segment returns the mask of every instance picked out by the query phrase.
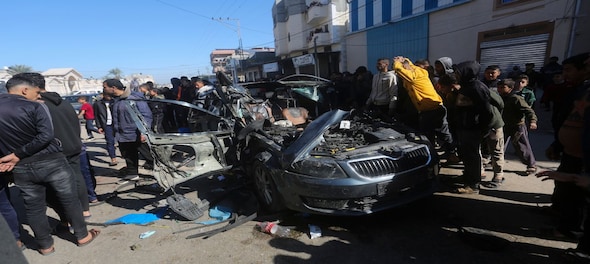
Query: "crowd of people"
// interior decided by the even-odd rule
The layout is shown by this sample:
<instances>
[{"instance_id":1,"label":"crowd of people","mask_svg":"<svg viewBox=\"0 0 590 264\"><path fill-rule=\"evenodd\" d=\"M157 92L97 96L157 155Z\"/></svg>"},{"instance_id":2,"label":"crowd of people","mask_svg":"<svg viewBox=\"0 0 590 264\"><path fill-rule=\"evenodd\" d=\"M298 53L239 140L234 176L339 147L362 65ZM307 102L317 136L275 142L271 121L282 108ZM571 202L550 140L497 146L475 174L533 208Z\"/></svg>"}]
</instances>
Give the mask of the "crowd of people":
<instances>
[{"instance_id":1,"label":"crowd of people","mask_svg":"<svg viewBox=\"0 0 590 264\"><path fill-rule=\"evenodd\" d=\"M550 160L561 161L557 171L541 171L536 176L556 180L550 211L557 215L556 227L544 233L554 237L581 239L577 248L567 250L567 254L590 261L590 235L585 234L590 227L590 221L587 215L589 207L590 189L590 127L590 65L589 52L567 58L560 64L555 56L537 72L533 63L525 63L525 72L516 66L503 79L501 68L497 65L487 65L480 78L480 64L475 61L467 61L456 64L448 57L443 57L435 61L433 68L427 60L413 62L403 57L393 57L393 68L388 68L390 59L378 58L376 66L377 73L373 76L362 66L353 74L334 74L332 80L341 92L338 97L343 107L362 108L377 112L383 117L398 120L426 134L433 144L439 144L446 153L442 158L448 163L462 162L464 169L461 178L463 186L454 190L461 194L478 194L481 186L498 189L506 179L504 172L504 155L508 146L512 146L521 162L526 166L523 172L529 176L538 172L533 148L543 148L547 146L532 146L528 137L529 130L536 130L538 118L534 109L552 111L551 122L556 140L546 149L546 155ZM491 181L483 181L487 175L485 166L492 165L493 176ZM535 108L537 90L542 90L541 105Z\"/></svg>"},{"instance_id":2,"label":"crowd of people","mask_svg":"<svg viewBox=\"0 0 590 264\"><path fill-rule=\"evenodd\" d=\"M153 169L154 162L146 141L146 135L141 133L125 105L125 101L133 101L147 126L156 133L188 131L187 112L181 108L166 107L165 103L146 99L168 99L189 102L203 108L215 111L210 95L214 88L211 84L199 78L172 78L172 88L155 88L152 82L141 84L136 91L126 87L119 79L108 79L103 82L103 93L94 100L83 95L78 98L81 108L77 114L71 104L63 100L59 94L45 90L45 79L40 73L21 73L13 76L6 84L8 94L0 94L0 207L0 211L16 241L16 247L23 250L27 248L20 238L21 222L10 200L9 184L15 183L24 201L27 223L33 231L37 244L34 248L43 256L55 252L52 234L62 232L71 233L76 237L78 246L89 245L101 232L97 229L87 229L85 220L91 217L90 204L99 202L95 191L96 183L84 142L81 138L80 119L84 120L87 135L86 142L94 139L93 133L104 134L110 167L118 165L116 150L117 146L126 165L120 171L121 183L139 179L139 159L141 155L145 160L144 169ZM46 213L47 206L53 208L59 217L59 224L55 227L50 226Z\"/></svg>"},{"instance_id":3,"label":"crowd of people","mask_svg":"<svg viewBox=\"0 0 590 264\"><path fill-rule=\"evenodd\" d=\"M413 61L402 56L378 59L374 76L366 67L359 67L354 74L333 74L335 107L346 109L365 109L386 120L397 120L424 133L444 153L440 158L448 163L463 163L462 186L454 191L463 194L478 194L481 186L498 189L506 179L504 172L504 154L507 147L512 146L525 167L523 172L530 175L538 172L532 147L528 137L528 131L537 129L537 116L534 109L551 109L555 140L546 151L548 158L561 161L557 172L546 171L538 173L539 177L556 180L551 209L558 213L559 221L551 234L557 236L572 236L581 238L578 248L571 250L571 254L590 258L590 238L584 234L590 221L586 216L590 186L590 127L589 100L590 61L588 52L565 59L560 65L555 57L537 73L532 63L525 63L525 72L516 67L504 79L498 65L487 65L480 78L480 64L474 60L454 64L451 57L441 57L432 65L426 60ZM60 219L59 230L73 233L79 246L87 245L101 233L96 229L87 230L85 219L91 216L89 204L98 202L94 189L96 184L80 134L79 118L85 119L88 141L97 133L104 134L110 166L117 166L116 144L126 165L121 173L125 181L138 179L139 160L141 155L146 161L144 168L151 169L154 163L144 135L139 131L124 102L132 100L147 126L156 133L189 131L188 110L168 106L161 101L144 99L164 99L188 102L214 113L218 110L212 97L215 87L200 78L171 78L172 88L157 88L150 82L139 85L135 91L114 78L103 81L103 95L93 103L82 96L79 101L82 105L79 114L56 93L45 91L45 80L39 73L22 73L14 76L5 84L9 93L0 95L0 204L1 213L10 227L19 248L25 248L20 239L20 222L9 200L8 184L13 181L19 188L25 204L27 223L33 230L40 254L47 255L55 251L45 210L48 205L56 211ZM488 164L492 167L493 176L490 181L484 181ZM539 104L535 105L537 88L544 91Z\"/></svg>"}]
</instances>

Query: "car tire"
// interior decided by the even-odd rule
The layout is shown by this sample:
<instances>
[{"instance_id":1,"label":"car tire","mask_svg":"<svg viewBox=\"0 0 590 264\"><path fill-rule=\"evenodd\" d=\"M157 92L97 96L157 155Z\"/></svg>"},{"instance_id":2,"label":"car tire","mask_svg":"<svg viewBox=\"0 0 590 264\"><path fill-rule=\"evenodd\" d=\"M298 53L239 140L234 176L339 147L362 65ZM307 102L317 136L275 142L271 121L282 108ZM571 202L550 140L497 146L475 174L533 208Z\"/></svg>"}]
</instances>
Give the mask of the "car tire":
<instances>
[{"instance_id":1,"label":"car tire","mask_svg":"<svg viewBox=\"0 0 590 264\"><path fill-rule=\"evenodd\" d=\"M275 183L269 170L262 161L256 160L253 164L253 168L252 172L254 187L257 196L259 201L263 208L271 212L277 212L281 211L285 209L282 199Z\"/></svg>"}]
</instances>

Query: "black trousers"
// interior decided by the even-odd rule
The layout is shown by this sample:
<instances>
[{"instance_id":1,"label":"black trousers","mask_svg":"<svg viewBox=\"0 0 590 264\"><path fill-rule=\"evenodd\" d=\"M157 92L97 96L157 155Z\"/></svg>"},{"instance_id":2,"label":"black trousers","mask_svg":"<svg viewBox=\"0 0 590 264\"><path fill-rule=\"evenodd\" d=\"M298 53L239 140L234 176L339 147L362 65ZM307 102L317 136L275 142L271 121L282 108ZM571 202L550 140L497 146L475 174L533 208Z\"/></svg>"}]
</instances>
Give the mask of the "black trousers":
<instances>
[{"instance_id":1,"label":"black trousers","mask_svg":"<svg viewBox=\"0 0 590 264\"><path fill-rule=\"evenodd\" d=\"M424 111L419 113L419 130L425 134L434 145L436 137L442 142L443 149L447 151L452 151L455 147L452 136L450 132L448 123L447 118L447 111L445 107L441 105L441 106L435 109L428 111Z\"/></svg>"},{"instance_id":2,"label":"black trousers","mask_svg":"<svg viewBox=\"0 0 590 264\"><path fill-rule=\"evenodd\" d=\"M140 152L142 156L148 164L149 163L153 164L153 159L150 152L149 148L146 143L136 142L119 142L119 147L121 154L124 159L126 163L126 172L125 170L126 175L138 175L139 159Z\"/></svg>"},{"instance_id":3,"label":"black trousers","mask_svg":"<svg viewBox=\"0 0 590 264\"><path fill-rule=\"evenodd\" d=\"M119 147L121 154L125 161L126 165L126 172L125 170L126 175L138 175L139 148L141 146L141 142L119 142Z\"/></svg>"},{"instance_id":4,"label":"black trousers","mask_svg":"<svg viewBox=\"0 0 590 264\"><path fill-rule=\"evenodd\" d=\"M571 231L579 231L581 228L584 214L588 204L586 200L586 195L583 189L571 182L563 182L555 181L555 188L551 199L553 208L559 212L560 216L557 229L562 232ZM576 174L581 174L583 163L582 159L564 153L557 171Z\"/></svg>"}]
</instances>

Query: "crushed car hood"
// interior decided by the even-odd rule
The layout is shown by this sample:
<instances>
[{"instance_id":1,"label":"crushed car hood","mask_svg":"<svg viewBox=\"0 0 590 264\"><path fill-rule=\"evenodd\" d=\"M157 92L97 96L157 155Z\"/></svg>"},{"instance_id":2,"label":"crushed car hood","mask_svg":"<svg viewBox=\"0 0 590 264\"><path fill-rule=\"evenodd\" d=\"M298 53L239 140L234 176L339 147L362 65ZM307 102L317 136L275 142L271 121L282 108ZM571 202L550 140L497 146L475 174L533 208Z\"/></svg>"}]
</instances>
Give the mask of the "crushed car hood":
<instances>
[{"instance_id":1,"label":"crushed car hood","mask_svg":"<svg viewBox=\"0 0 590 264\"><path fill-rule=\"evenodd\" d=\"M282 164L283 168L288 167L297 162L305 158L322 140L324 133L332 126L341 122L350 112L341 110L333 110L322 115L308 125L297 140L294 141L287 149L283 151Z\"/></svg>"}]
</instances>

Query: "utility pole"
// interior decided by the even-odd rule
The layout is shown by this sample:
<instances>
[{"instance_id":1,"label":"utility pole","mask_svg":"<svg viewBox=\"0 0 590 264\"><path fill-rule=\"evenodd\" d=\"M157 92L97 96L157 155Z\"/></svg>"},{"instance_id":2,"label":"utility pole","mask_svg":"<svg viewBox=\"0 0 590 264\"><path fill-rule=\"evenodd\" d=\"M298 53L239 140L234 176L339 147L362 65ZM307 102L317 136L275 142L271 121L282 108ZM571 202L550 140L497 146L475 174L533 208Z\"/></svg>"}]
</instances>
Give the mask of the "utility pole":
<instances>
[{"instance_id":1,"label":"utility pole","mask_svg":"<svg viewBox=\"0 0 590 264\"><path fill-rule=\"evenodd\" d=\"M315 71L315 76L319 77L320 76L319 71L319 58L317 52L317 40L318 36L317 35L313 37L314 45L314 57L315 61L314 65Z\"/></svg>"},{"instance_id":2,"label":"utility pole","mask_svg":"<svg viewBox=\"0 0 590 264\"><path fill-rule=\"evenodd\" d=\"M243 50L241 33L240 26L240 20L236 18L225 18L225 19L220 17L221 18L213 18L211 19L219 22L229 28L233 31L237 32L239 42L237 56L238 54L238 64L234 63L234 73L235 71L234 80L234 84L238 82L238 71L236 68L238 66L241 72L242 68L241 63L243 59ZM223 21L225 21L236 21L236 29L233 28L227 25L229 24Z\"/></svg>"}]
</instances>

